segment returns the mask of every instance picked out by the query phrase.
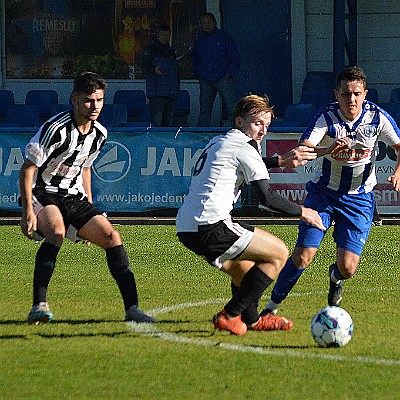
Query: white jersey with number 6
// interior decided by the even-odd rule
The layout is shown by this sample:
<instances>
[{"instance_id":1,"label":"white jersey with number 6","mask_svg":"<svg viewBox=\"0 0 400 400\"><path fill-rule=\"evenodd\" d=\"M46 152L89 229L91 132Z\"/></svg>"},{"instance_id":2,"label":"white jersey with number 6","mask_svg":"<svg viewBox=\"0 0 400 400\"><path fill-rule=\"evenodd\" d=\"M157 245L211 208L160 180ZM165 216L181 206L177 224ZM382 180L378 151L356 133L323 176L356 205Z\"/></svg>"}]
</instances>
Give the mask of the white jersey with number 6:
<instances>
[{"instance_id":1,"label":"white jersey with number 6","mask_svg":"<svg viewBox=\"0 0 400 400\"><path fill-rule=\"evenodd\" d=\"M240 187L244 182L248 183L263 179L269 180L269 173L258 150L257 142L253 140L239 130L233 129L224 134L214 137L206 146L195 165L190 187L186 200L179 210L176 221L177 232L196 232L199 225L212 224L230 217L233 206L240 194Z\"/></svg>"}]
</instances>

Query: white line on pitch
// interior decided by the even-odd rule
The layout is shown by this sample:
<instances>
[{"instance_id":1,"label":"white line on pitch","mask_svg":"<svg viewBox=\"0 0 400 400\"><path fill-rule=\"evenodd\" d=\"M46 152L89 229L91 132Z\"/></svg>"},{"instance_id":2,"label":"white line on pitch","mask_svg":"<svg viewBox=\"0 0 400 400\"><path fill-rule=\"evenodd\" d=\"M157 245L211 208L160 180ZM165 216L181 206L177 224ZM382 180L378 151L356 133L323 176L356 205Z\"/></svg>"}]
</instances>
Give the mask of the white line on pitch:
<instances>
[{"instance_id":1,"label":"white line on pitch","mask_svg":"<svg viewBox=\"0 0 400 400\"><path fill-rule=\"evenodd\" d=\"M197 339L185 337L174 333L161 331L153 324L144 323L126 322L129 328L138 333L151 337L159 338L166 341L181 343L192 344L210 347L218 347L223 349L251 353L275 356L281 356L299 358L306 358L321 359L333 361L340 361L377 364L384 365L400 365L400 360L382 359L378 359L370 357L350 357L339 355L298 352L291 350L283 350L267 349L255 346L223 343L206 339ZM228 299L219 298L202 301L182 303L156 309L148 310L146 313L152 316L156 316L162 314L172 311L188 308L198 307L210 304L225 302ZM398 291L400 288L371 288L366 291ZM321 292L307 292L305 293L291 294L295 296L321 294Z\"/></svg>"},{"instance_id":2,"label":"white line on pitch","mask_svg":"<svg viewBox=\"0 0 400 400\"><path fill-rule=\"evenodd\" d=\"M177 310L188 308L199 307L210 304L215 304L227 302L230 299L222 298L217 298L196 302L192 302L177 304L160 308L151 309L146 312L150 315L154 316ZM296 297L325 294L327 292L315 291L309 292L290 293L287 297ZM400 287L394 287L392 288L376 288L362 289L363 292L371 292L400 291ZM358 289L350 289L345 292L356 292ZM269 296L263 295L262 298L269 298Z\"/></svg>"},{"instance_id":3,"label":"white line on pitch","mask_svg":"<svg viewBox=\"0 0 400 400\"><path fill-rule=\"evenodd\" d=\"M379 359L368 357L348 357L339 355L298 352L291 350L277 350L267 349L255 346L223 343L211 340L190 338L181 336L174 333L159 331L153 324L143 323L127 322L128 327L137 333L167 341L188 344L192 344L210 347L217 347L227 350L238 351L246 353L253 353L265 355L290 357L306 359L304 358L320 359L332 361L341 361L363 363L368 363L384 365L400 365L400 360Z\"/></svg>"}]
</instances>

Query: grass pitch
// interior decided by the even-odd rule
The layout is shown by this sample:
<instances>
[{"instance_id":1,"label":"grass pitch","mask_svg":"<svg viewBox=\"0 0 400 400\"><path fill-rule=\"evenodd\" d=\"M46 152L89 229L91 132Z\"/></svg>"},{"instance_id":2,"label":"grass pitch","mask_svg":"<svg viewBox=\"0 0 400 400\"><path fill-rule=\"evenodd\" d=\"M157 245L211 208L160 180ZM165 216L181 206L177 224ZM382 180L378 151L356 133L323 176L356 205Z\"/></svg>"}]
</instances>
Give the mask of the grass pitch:
<instances>
[{"instance_id":1,"label":"grass pitch","mask_svg":"<svg viewBox=\"0 0 400 400\"><path fill-rule=\"evenodd\" d=\"M0 292L1 315L0 324L0 363L2 367L0 399L156 399L176 400L194 398L201 400L214 399L276 399L377 400L398 398L400 385L400 226L373 227L362 257L358 273L345 284L343 306L354 319L354 335L349 344L342 349L319 349L311 338L309 325L313 314L325 305L328 285L328 267L334 261L335 248L329 231L316 257L282 306L280 313L294 320L295 326L290 332L249 332L240 338L224 332L214 332L210 319L230 297L229 279L184 248L176 239L174 226L117 226L123 237L136 277L142 309L154 315L160 322L154 325L123 323L123 302L106 266L104 251L95 246L74 245L66 240L60 252L55 272L49 288L48 299L55 319L52 323L35 327L27 324L26 318L31 305L33 265L38 245L24 238L17 226L0 226L1 267ZM297 226L274 226L262 227L283 239L292 250L296 239ZM262 302L264 306L272 288L268 288Z\"/></svg>"}]
</instances>

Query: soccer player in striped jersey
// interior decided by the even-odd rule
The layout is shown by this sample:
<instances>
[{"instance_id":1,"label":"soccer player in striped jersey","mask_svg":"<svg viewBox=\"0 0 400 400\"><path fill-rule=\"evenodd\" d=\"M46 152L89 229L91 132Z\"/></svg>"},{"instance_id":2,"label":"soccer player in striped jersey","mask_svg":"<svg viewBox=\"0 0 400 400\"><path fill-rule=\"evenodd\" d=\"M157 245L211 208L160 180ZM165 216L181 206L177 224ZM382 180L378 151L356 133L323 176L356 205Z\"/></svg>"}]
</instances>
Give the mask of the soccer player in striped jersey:
<instances>
[{"instance_id":1,"label":"soccer player in striped jersey","mask_svg":"<svg viewBox=\"0 0 400 400\"><path fill-rule=\"evenodd\" d=\"M329 269L329 281L328 304L332 306L340 306L342 301L343 281L353 276L358 267L361 254L368 237L374 213L374 200L373 189L376 184L375 165L378 143L378 139L383 140L397 152L397 161L393 174L387 179L396 191L400 191L400 131L391 116L375 104L366 100L366 75L360 67L351 67L345 69L338 74L334 91L337 102L333 103L321 108L311 121L307 129L300 138L300 143L314 148L319 158L313 178L307 184L307 193L305 206L315 208L319 213L327 230L334 221L333 236L336 246L336 261ZM298 280L305 268L311 263L326 232L301 222L295 249L279 276L271 294L271 299L261 314L274 313Z\"/></svg>"},{"instance_id":2,"label":"soccer player in striped jersey","mask_svg":"<svg viewBox=\"0 0 400 400\"><path fill-rule=\"evenodd\" d=\"M146 315L138 307L138 297L134 275L130 268L129 259L120 236L102 212L92 204L91 177L91 166L98 155L107 137L107 131L97 120L103 106L106 83L97 73L86 72L75 78L72 98L73 110L57 114L42 125L26 146L25 155L26 159L20 171L19 179L22 209L21 230L29 238L39 240L45 238L36 253L33 283L33 305L28 316L28 323L36 324L49 322L53 317L47 302L47 289L54 270L58 253L65 237L75 241L81 239L99 246L105 250L108 267L120 290L125 308L125 320L132 320L138 322L155 322L153 318Z\"/></svg>"},{"instance_id":3,"label":"soccer player in striped jersey","mask_svg":"<svg viewBox=\"0 0 400 400\"><path fill-rule=\"evenodd\" d=\"M289 254L284 242L266 231L243 223L232 221L231 216L233 205L240 195L240 187L244 182L251 184L264 207L296 217L320 229L324 229L321 219L316 211L291 202L270 189L268 182L270 178L266 165L260 154L260 144L266 134L273 115L268 99L255 95L249 95L241 99L236 105L234 112L235 127L223 135L217 136L210 140L196 163L189 191L185 202L178 211L176 226L178 238L186 247L203 257L213 266L226 273L232 278L232 298L219 313L214 316L213 321L215 328L239 335L245 334L248 329L257 331L278 330L290 330L293 325L292 321L276 315L260 316L257 309L259 300L265 290L277 276L284 265ZM290 152L288 157L279 157L273 162L267 162L268 166L287 163L291 158L293 166L305 161L299 161L297 152ZM304 155L308 157L304 147Z\"/></svg>"}]
</instances>

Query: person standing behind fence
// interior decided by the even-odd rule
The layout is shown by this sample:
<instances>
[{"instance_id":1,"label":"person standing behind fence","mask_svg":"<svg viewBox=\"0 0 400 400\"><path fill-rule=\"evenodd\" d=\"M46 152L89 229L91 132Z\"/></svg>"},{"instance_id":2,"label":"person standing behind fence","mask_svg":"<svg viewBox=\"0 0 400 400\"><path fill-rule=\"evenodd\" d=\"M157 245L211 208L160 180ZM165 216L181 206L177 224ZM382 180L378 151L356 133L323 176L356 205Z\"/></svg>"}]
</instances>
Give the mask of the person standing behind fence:
<instances>
[{"instance_id":1,"label":"person standing behind fence","mask_svg":"<svg viewBox=\"0 0 400 400\"><path fill-rule=\"evenodd\" d=\"M227 112L228 125L232 126L233 122L233 111L236 101L234 87L234 76L239 72L240 64L240 54L236 43L230 34L217 28L215 16L211 13L207 12L202 16L202 27L204 32L200 34L194 46L192 53L192 66L194 74L199 80L200 90L200 111L198 119L198 126L210 126L213 106L217 93L220 95Z\"/></svg>"},{"instance_id":2,"label":"person standing behind fence","mask_svg":"<svg viewBox=\"0 0 400 400\"><path fill-rule=\"evenodd\" d=\"M161 24L157 30L157 40L144 48L142 59L142 70L144 73L146 81L146 94L149 99L149 103L151 122L154 126L159 127L164 126L168 127L173 125L173 117L176 104L180 89L179 75L175 50L170 46L171 30L170 26L166 24Z\"/></svg>"}]
</instances>

